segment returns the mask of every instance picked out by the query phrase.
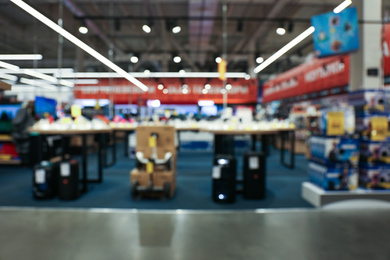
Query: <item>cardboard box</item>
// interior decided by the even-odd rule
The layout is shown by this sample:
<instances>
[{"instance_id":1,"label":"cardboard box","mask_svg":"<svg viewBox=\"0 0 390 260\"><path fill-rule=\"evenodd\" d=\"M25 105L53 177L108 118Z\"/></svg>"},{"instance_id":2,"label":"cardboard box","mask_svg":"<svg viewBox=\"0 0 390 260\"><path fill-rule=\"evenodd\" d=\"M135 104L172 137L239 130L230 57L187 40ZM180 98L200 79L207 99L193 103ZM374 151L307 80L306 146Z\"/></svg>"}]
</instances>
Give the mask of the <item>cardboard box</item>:
<instances>
[{"instance_id":1,"label":"cardboard box","mask_svg":"<svg viewBox=\"0 0 390 260\"><path fill-rule=\"evenodd\" d=\"M351 168L347 166L343 167L329 167L313 162L309 163L309 180L313 183L327 191L334 190L353 190L357 188L358 184L358 172L357 168Z\"/></svg>"},{"instance_id":2,"label":"cardboard box","mask_svg":"<svg viewBox=\"0 0 390 260\"><path fill-rule=\"evenodd\" d=\"M310 141L311 159L314 161L327 166L335 167L339 167L346 163L348 163L352 167L357 167L359 158L359 140L355 139L336 137L329 137L311 136Z\"/></svg>"},{"instance_id":3,"label":"cardboard box","mask_svg":"<svg viewBox=\"0 0 390 260\"><path fill-rule=\"evenodd\" d=\"M142 152L144 157L150 159L153 153L153 149L156 149L157 158L164 158L166 153L170 152L172 155L169 168L165 165L154 164L152 159L148 161L153 164L153 170L149 173L147 170L147 165L143 164L134 169L130 173L130 182L131 186L136 180L138 185L138 190L142 192L143 195L154 196L164 194L164 186L167 182L169 186L169 197L173 197L176 189L176 167L177 157L175 143L175 128L171 126L141 126L137 128L137 144L136 151ZM155 142L155 148L148 146L151 144L149 139L152 134L156 134L157 138Z\"/></svg>"},{"instance_id":4,"label":"cardboard box","mask_svg":"<svg viewBox=\"0 0 390 260\"><path fill-rule=\"evenodd\" d=\"M359 168L359 185L364 188L375 189L390 189L390 165L367 164L362 164Z\"/></svg>"}]
</instances>

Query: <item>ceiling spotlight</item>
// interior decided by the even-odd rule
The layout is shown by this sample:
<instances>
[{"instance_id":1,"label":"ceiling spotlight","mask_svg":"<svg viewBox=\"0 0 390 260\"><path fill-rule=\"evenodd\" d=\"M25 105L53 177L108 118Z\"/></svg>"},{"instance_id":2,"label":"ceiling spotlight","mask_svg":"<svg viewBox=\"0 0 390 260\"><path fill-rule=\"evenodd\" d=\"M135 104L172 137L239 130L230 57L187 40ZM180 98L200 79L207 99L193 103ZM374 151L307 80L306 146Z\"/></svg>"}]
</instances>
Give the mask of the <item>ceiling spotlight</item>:
<instances>
[{"instance_id":1,"label":"ceiling spotlight","mask_svg":"<svg viewBox=\"0 0 390 260\"><path fill-rule=\"evenodd\" d=\"M182 87L184 89L188 89L188 85L187 84L183 84Z\"/></svg>"},{"instance_id":2,"label":"ceiling spotlight","mask_svg":"<svg viewBox=\"0 0 390 260\"><path fill-rule=\"evenodd\" d=\"M163 90L164 89L164 85L162 84L158 84L157 88L160 90Z\"/></svg>"},{"instance_id":3,"label":"ceiling spotlight","mask_svg":"<svg viewBox=\"0 0 390 260\"><path fill-rule=\"evenodd\" d=\"M211 85L209 84L205 84L204 88L207 90L211 88Z\"/></svg>"},{"instance_id":4,"label":"ceiling spotlight","mask_svg":"<svg viewBox=\"0 0 390 260\"><path fill-rule=\"evenodd\" d=\"M175 34L180 33L181 29L181 27L177 25L178 26L176 26L172 28L172 32Z\"/></svg>"},{"instance_id":5,"label":"ceiling spotlight","mask_svg":"<svg viewBox=\"0 0 390 260\"><path fill-rule=\"evenodd\" d=\"M79 27L79 32L82 34L87 34L88 32L88 28L85 26L83 25Z\"/></svg>"},{"instance_id":6,"label":"ceiling spotlight","mask_svg":"<svg viewBox=\"0 0 390 260\"><path fill-rule=\"evenodd\" d=\"M202 92L202 94L207 94L208 92L208 90L207 89L203 89Z\"/></svg>"},{"instance_id":7,"label":"ceiling spotlight","mask_svg":"<svg viewBox=\"0 0 390 260\"><path fill-rule=\"evenodd\" d=\"M145 71L144 69L144 74L149 75L150 75L150 70L146 69Z\"/></svg>"},{"instance_id":8,"label":"ceiling spotlight","mask_svg":"<svg viewBox=\"0 0 390 260\"><path fill-rule=\"evenodd\" d=\"M176 63L180 63L181 61L181 57L179 56L175 56L173 59L174 62Z\"/></svg>"},{"instance_id":9,"label":"ceiling spotlight","mask_svg":"<svg viewBox=\"0 0 390 260\"><path fill-rule=\"evenodd\" d=\"M227 93L226 89L221 89L220 92L222 94L226 94Z\"/></svg>"},{"instance_id":10,"label":"ceiling spotlight","mask_svg":"<svg viewBox=\"0 0 390 260\"><path fill-rule=\"evenodd\" d=\"M131 62L133 63L137 63L139 60L140 59L136 56L132 56L130 59Z\"/></svg>"},{"instance_id":11,"label":"ceiling spotlight","mask_svg":"<svg viewBox=\"0 0 390 260\"><path fill-rule=\"evenodd\" d=\"M184 73L185 75L185 70L183 69L182 69L178 72L183 75Z\"/></svg>"},{"instance_id":12,"label":"ceiling spotlight","mask_svg":"<svg viewBox=\"0 0 390 260\"><path fill-rule=\"evenodd\" d=\"M145 23L142 27L142 28L144 32L149 34L149 32L150 34L152 29L150 28L152 27L146 24Z\"/></svg>"},{"instance_id":13,"label":"ceiling spotlight","mask_svg":"<svg viewBox=\"0 0 390 260\"><path fill-rule=\"evenodd\" d=\"M164 89L163 92L165 94L169 93L168 92L168 89Z\"/></svg>"},{"instance_id":14,"label":"ceiling spotlight","mask_svg":"<svg viewBox=\"0 0 390 260\"><path fill-rule=\"evenodd\" d=\"M189 90L186 88L185 87L182 91L183 94L188 94Z\"/></svg>"},{"instance_id":15,"label":"ceiling spotlight","mask_svg":"<svg viewBox=\"0 0 390 260\"><path fill-rule=\"evenodd\" d=\"M256 59L256 63L260 64L261 63L265 60L264 59L263 57L257 57Z\"/></svg>"},{"instance_id":16,"label":"ceiling spotlight","mask_svg":"<svg viewBox=\"0 0 390 260\"><path fill-rule=\"evenodd\" d=\"M220 63L222 60L222 58L221 57L217 57L215 60L216 63Z\"/></svg>"},{"instance_id":17,"label":"ceiling spotlight","mask_svg":"<svg viewBox=\"0 0 390 260\"><path fill-rule=\"evenodd\" d=\"M279 35L283 35L287 32L286 31L283 27L279 27L276 29L276 33Z\"/></svg>"},{"instance_id":18,"label":"ceiling spotlight","mask_svg":"<svg viewBox=\"0 0 390 260\"><path fill-rule=\"evenodd\" d=\"M246 76L245 74L245 79L248 80L252 77L248 74Z\"/></svg>"},{"instance_id":19,"label":"ceiling spotlight","mask_svg":"<svg viewBox=\"0 0 390 260\"><path fill-rule=\"evenodd\" d=\"M232 89L232 85L230 84L228 84L224 87L228 90L231 90Z\"/></svg>"}]
</instances>

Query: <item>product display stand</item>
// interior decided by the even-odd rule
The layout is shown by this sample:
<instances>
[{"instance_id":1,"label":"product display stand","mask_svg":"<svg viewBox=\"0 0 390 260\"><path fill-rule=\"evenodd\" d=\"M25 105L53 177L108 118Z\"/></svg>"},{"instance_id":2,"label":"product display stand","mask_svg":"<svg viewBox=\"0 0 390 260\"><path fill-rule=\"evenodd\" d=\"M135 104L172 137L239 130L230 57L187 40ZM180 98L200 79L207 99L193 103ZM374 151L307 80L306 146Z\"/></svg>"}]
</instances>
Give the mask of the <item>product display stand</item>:
<instances>
[{"instance_id":1,"label":"product display stand","mask_svg":"<svg viewBox=\"0 0 390 260\"><path fill-rule=\"evenodd\" d=\"M379 200L386 201L390 202L390 190L370 190L358 188L358 189L351 191L326 191L322 189L314 184L305 181L302 185L302 196L305 200L311 204L316 207L321 207L328 204L342 201L351 200L359 200L363 199L370 200Z\"/></svg>"}]
</instances>

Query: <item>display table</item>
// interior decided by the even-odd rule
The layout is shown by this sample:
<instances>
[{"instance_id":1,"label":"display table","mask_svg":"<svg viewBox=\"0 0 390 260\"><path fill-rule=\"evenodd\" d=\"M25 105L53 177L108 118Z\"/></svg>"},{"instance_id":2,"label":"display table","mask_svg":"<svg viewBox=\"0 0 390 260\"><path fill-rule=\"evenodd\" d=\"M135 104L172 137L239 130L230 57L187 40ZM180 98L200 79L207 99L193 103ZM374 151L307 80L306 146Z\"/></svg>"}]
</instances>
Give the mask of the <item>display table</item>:
<instances>
[{"instance_id":1,"label":"display table","mask_svg":"<svg viewBox=\"0 0 390 260\"><path fill-rule=\"evenodd\" d=\"M295 133L294 135L295 128L279 128L281 129L258 130L233 130L211 129L200 129L200 131L208 132L214 134L214 155L222 153L234 155L234 135L250 135L252 140L252 146L251 150L254 151L256 150L256 140L257 136L261 136L262 146L262 151L266 154L268 154L268 137L271 135L280 135L281 139L280 160L283 165L292 169L294 167L295 159L294 152L295 138ZM290 163L285 163L285 147L286 137L290 134Z\"/></svg>"},{"instance_id":2,"label":"display table","mask_svg":"<svg viewBox=\"0 0 390 260\"><path fill-rule=\"evenodd\" d=\"M314 206L321 207L328 204L342 201L353 200L359 200L363 199L367 200L379 200L386 201L390 202L390 190L368 190L359 188L355 190L351 191L326 191L315 185L309 182L303 182L302 185L302 197L308 202Z\"/></svg>"},{"instance_id":3,"label":"display table","mask_svg":"<svg viewBox=\"0 0 390 260\"><path fill-rule=\"evenodd\" d=\"M102 182L103 178L103 158L105 158L106 151L104 137L105 134L109 134L113 131L110 129L102 129L80 130L38 130L29 128L29 132L31 136L37 136L39 144L43 143L43 138L46 136L50 136L54 135L61 136L62 152L63 160L65 156L67 150L68 152L69 137L76 135L81 136L82 140L82 183L83 187L82 191L85 192L88 190L87 186L88 182L93 182L98 183ZM98 179L88 179L88 168L87 144L86 137L89 135L94 135L98 136ZM36 151L39 162L43 160L42 144L38 146Z\"/></svg>"}]
</instances>

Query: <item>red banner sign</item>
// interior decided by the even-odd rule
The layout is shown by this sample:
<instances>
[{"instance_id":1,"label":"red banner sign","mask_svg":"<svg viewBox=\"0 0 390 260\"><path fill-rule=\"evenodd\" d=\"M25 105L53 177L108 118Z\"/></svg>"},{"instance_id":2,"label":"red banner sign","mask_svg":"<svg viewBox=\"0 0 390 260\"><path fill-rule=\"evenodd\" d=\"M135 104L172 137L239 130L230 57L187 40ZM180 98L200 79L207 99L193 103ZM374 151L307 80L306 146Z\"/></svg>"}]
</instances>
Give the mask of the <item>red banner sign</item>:
<instances>
[{"instance_id":1,"label":"red banner sign","mask_svg":"<svg viewBox=\"0 0 390 260\"><path fill-rule=\"evenodd\" d=\"M274 100L278 100L291 97L299 96L310 93L333 88L345 86L349 83L349 56L338 56L336 57L332 57L320 59L314 59L312 62L303 64L277 76L277 77L271 80L267 81L263 87L263 102L269 102Z\"/></svg>"},{"instance_id":2,"label":"red banner sign","mask_svg":"<svg viewBox=\"0 0 390 260\"><path fill-rule=\"evenodd\" d=\"M114 78L112 79L99 79L99 84L95 85L83 85L79 84L74 87L74 95L76 99L108 99L117 104L135 104L144 105L147 100L159 99L162 104L197 104L199 100L212 100L217 104L223 104L223 95L221 94L222 82L218 79L212 79L188 78L184 79L176 78L164 78L156 79L150 78L138 79L150 88L147 92L143 92L137 87L125 79L121 78ZM249 80L241 79L237 79L226 82L233 87L228 91L227 100L229 104L233 104L256 103L258 94L257 80L253 79ZM159 89L158 84L162 84L164 88ZM205 88L205 84L209 84L211 88Z\"/></svg>"}]
</instances>

